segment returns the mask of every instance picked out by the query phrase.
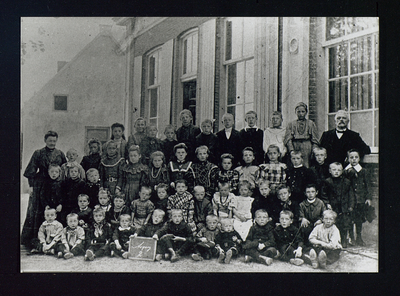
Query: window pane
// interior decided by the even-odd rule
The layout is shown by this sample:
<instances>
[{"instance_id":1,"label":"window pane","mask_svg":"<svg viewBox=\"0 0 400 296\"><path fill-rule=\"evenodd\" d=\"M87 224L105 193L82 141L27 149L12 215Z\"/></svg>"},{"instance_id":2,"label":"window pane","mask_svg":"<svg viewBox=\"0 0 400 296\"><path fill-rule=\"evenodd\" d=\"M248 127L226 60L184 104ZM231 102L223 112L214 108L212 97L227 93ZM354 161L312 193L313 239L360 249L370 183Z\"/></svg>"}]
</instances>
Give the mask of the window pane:
<instances>
[{"instance_id":1,"label":"window pane","mask_svg":"<svg viewBox=\"0 0 400 296\"><path fill-rule=\"evenodd\" d=\"M344 18L342 17L328 17L326 20L326 40L329 40L340 37L344 35Z\"/></svg>"},{"instance_id":2,"label":"window pane","mask_svg":"<svg viewBox=\"0 0 400 296\"><path fill-rule=\"evenodd\" d=\"M255 28L256 18L252 17L246 17L244 18L243 45L243 52L242 56L245 56L254 55L254 44Z\"/></svg>"},{"instance_id":3,"label":"window pane","mask_svg":"<svg viewBox=\"0 0 400 296\"><path fill-rule=\"evenodd\" d=\"M236 104L243 104L245 101L245 82L246 84L245 77L245 61L236 64L236 66L237 71L236 72Z\"/></svg>"},{"instance_id":4,"label":"window pane","mask_svg":"<svg viewBox=\"0 0 400 296\"><path fill-rule=\"evenodd\" d=\"M351 102L350 111L360 110L367 109L371 109L373 106L372 78L371 73L370 75L366 75L354 77L350 78L350 98Z\"/></svg>"},{"instance_id":5,"label":"window pane","mask_svg":"<svg viewBox=\"0 0 400 296\"><path fill-rule=\"evenodd\" d=\"M234 64L228 66L228 97L227 104L230 105L235 104L236 102L236 64Z\"/></svg>"},{"instance_id":6,"label":"window pane","mask_svg":"<svg viewBox=\"0 0 400 296\"><path fill-rule=\"evenodd\" d=\"M158 101L157 98L158 89L156 88L150 90L150 117L157 117L157 105Z\"/></svg>"},{"instance_id":7,"label":"window pane","mask_svg":"<svg viewBox=\"0 0 400 296\"><path fill-rule=\"evenodd\" d=\"M361 113L351 113L350 118L350 122L351 130L358 132L363 140L370 146L373 146L372 139L372 135L373 129L371 124L372 122L372 112L363 112Z\"/></svg>"},{"instance_id":8,"label":"window pane","mask_svg":"<svg viewBox=\"0 0 400 296\"><path fill-rule=\"evenodd\" d=\"M374 146L377 147L379 146L379 112L377 111L373 112L375 113L375 118L374 135Z\"/></svg>"},{"instance_id":9,"label":"window pane","mask_svg":"<svg viewBox=\"0 0 400 296\"><path fill-rule=\"evenodd\" d=\"M246 103L255 101L254 100L254 59L246 61L245 67L246 65L245 74L245 101Z\"/></svg>"},{"instance_id":10,"label":"window pane","mask_svg":"<svg viewBox=\"0 0 400 296\"><path fill-rule=\"evenodd\" d=\"M187 73L191 73L192 71L192 49L193 51L192 45L193 39L191 35L187 40Z\"/></svg>"},{"instance_id":11,"label":"window pane","mask_svg":"<svg viewBox=\"0 0 400 296\"><path fill-rule=\"evenodd\" d=\"M354 74L369 71L372 69L371 62L371 53L372 47L371 36L367 37L360 38L350 43L350 64L351 74Z\"/></svg>"},{"instance_id":12,"label":"window pane","mask_svg":"<svg viewBox=\"0 0 400 296\"><path fill-rule=\"evenodd\" d=\"M347 59L348 53L348 43L343 43L345 44L341 44L334 47L329 48L329 78L333 78L337 77L346 76L348 73L347 67L349 66L347 65L348 57Z\"/></svg>"},{"instance_id":13,"label":"window pane","mask_svg":"<svg viewBox=\"0 0 400 296\"><path fill-rule=\"evenodd\" d=\"M193 38L192 56L192 63L191 72L197 72L197 67L198 49L198 33L194 34L192 38Z\"/></svg>"},{"instance_id":14,"label":"window pane","mask_svg":"<svg viewBox=\"0 0 400 296\"><path fill-rule=\"evenodd\" d=\"M244 109L244 105L236 105L236 129L240 130L240 129L244 128L245 124L245 118L244 113L245 115Z\"/></svg>"},{"instance_id":15,"label":"window pane","mask_svg":"<svg viewBox=\"0 0 400 296\"><path fill-rule=\"evenodd\" d=\"M183 49L184 50L183 57L184 58L183 65L183 74L186 74L187 72L187 40L184 40Z\"/></svg>"},{"instance_id":16,"label":"window pane","mask_svg":"<svg viewBox=\"0 0 400 296\"><path fill-rule=\"evenodd\" d=\"M336 128L335 121L335 115L328 115L328 130L330 130Z\"/></svg>"},{"instance_id":17,"label":"window pane","mask_svg":"<svg viewBox=\"0 0 400 296\"><path fill-rule=\"evenodd\" d=\"M375 69L379 69L379 35L375 35Z\"/></svg>"},{"instance_id":18,"label":"window pane","mask_svg":"<svg viewBox=\"0 0 400 296\"><path fill-rule=\"evenodd\" d=\"M329 82L329 113L337 112L339 110L344 109L348 109L348 86L347 79L339 79L341 80L333 81Z\"/></svg>"},{"instance_id":19,"label":"window pane","mask_svg":"<svg viewBox=\"0 0 400 296\"><path fill-rule=\"evenodd\" d=\"M67 96L54 96L54 110L65 111L67 110Z\"/></svg>"},{"instance_id":20,"label":"window pane","mask_svg":"<svg viewBox=\"0 0 400 296\"><path fill-rule=\"evenodd\" d=\"M233 18L232 21L232 59L235 59L243 56L242 51L243 53L243 18Z\"/></svg>"},{"instance_id":21,"label":"window pane","mask_svg":"<svg viewBox=\"0 0 400 296\"><path fill-rule=\"evenodd\" d=\"M149 59L149 85L154 85L155 83L156 77L155 79L156 70L155 68L156 64L156 60L154 56L152 54Z\"/></svg>"},{"instance_id":22,"label":"window pane","mask_svg":"<svg viewBox=\"0 0 400 296\"><path fill-rule=\"evenodd\" d=\"M225 60L230 60L232 57L232 23L231 21L227 21L226 24L226 38L225 55Z\"/></svg>"},{"instance_id":23,"label":"window pane","mask_svg":"<svg viewBox=\"0 0 400 296\"><path fill-rule=\"evenodd\" d=\"M374 81L375 85L375 108L378 108L379 106L379 73L376 73L375 76L375 83Z\"/></svg>"}]
</instances>

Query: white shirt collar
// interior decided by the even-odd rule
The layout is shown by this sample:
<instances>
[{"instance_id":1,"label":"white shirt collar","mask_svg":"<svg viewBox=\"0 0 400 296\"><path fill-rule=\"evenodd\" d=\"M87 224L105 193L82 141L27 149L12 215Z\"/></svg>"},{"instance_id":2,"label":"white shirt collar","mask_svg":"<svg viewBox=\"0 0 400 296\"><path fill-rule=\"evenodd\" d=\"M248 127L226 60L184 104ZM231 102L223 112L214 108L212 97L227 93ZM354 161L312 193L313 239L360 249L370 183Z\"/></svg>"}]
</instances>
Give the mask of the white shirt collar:
<instances>
[{"instance_id":1,"label":"white shirt collar","mask_svg":"<svg viewBox=\"0 0 400 296\"><path fill-rule=\"evenodd\" d=\"M360 172L362 168L360 164L355 165L357 166L353 166L350 164L344 169L347 170L351 168L353 168L357 171L355 172Z\"/></svg>"},{"instance_id":2,"label":"white shirt collar","mask_svg":"<svg viewBox=\"0 0 400 296\"><path fill-rule=\"evenodd\" d=\"M255 128L257 132L258 128L259 129L255 124L253 127L249 127L247 124L246 127L244 129L247 133L247 129L251 128Z\"/></svg>"},{"instance_id":3,"label":"white shirt collar","mask_svg":"<svg viewBox=\"0 0 400 296\"><path fill-rule=\"evenodd\" d=\"M303 166L303 164L298 165L300 166L294 166L294 168L299 168Z\"/></svg>"},{"instance_id":4,"label":"white shirt collar","mask_svg":"<svg viewBox=\"0 0 400 296\"><path fill-rule=\"evenodd\" d=\"M84 211L88 209L88 207L87 205L84 209L80 209L80 211Z\"/></svg>"},{"instance_id":5,"label":"white shirt collar","mask_svg":"<svg viewBox=\"0 0 400 296\"><path fill-rule=\"evenodd\" d=\"M307 199L307 201L311 204L315 202L316 200L316 198L315 198L311 201Z\"/></svg>"},{"instance_id":6,"label":"white shirt collar","mask_svg":"<svg viewBox=\"0 0 400 296\"><path fill-rule=\"evenodd\" d=\"M233 128L233 127L229 128L225 128L225 133L231 133Z\"/></svg>"}]
</instances>

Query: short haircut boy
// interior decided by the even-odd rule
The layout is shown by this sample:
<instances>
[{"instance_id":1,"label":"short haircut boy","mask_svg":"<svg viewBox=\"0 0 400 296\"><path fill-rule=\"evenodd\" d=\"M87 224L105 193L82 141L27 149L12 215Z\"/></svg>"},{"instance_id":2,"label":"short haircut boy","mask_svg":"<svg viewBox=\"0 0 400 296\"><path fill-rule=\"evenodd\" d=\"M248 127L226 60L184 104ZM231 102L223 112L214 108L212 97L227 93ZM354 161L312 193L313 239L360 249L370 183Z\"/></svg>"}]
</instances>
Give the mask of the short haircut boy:
<instances>
[{"instance_id":1,"label":"short haircut boy","mask_svg":"<svg viewBox=\"0 0 400 296\"><path fill-rule=\"evenodd\" d=\"M234 120L234 115L230 113L225 113L222 117L222 121L226 118L228 117L233 119L231 120Z\"/></svg>"},{"instance_id":2,"label":"short haircut boy","mask_svg":"<svg viewBox=\"0 0 400 296\"><path fill-rule=\"evenodd\" d=\"M49 208L45 210L44 213L44 214L53 212L53 213L57 215L57 211L53 208Z\"/></svg>"},{"instance_id":3,"label":"short haircut boy","mask_svg":"<svg viewBox=\"0 0 400 296\"><path fill-rule=\"evenodd\" d=\"M342 164L338 162L334 162L330 164L329 167L329 168L333 168L331 167L335 166L343 168Z\"/></svg>"},{"instance_id":4,"label":"short haircut boy","mask_svg":"<svg viewBox=\"0 0 400 296\"><path fill-rule=\"evenodd\" d=\"M78 220L78 214L76 213L70 213L66 216L66 220L67 222L69 218L77 218Z\"/></svg>"},{"instance_id":5,"label":"short haircut boy","mask_svg":"<svg viewBox=\"0 0 400 296\"><path fill-rule=\"evenodd\" d=\"M95 207L95 209L93 211L93 215L97 213L101 213L105 219L106 213L106 212L103 208L99 207Z\"/></svg>"},{"instance_id":6,"label":"short haircut boy","mask_svg":"<svg viewBox=\"0 0 400 296\"><path fill-rule=\"evenodd\" d=\"M165 133L169 130L175 131L173 132L176 133L176 129L174 125L169 124L169 125L166 126L164 130L164 134Z\"/></svg>"},{"instance_id":7,"label":"short haircut boy","mask_svg":"<svg viewBox=\"0 0 400 296\"><path fill-rule=\"evenodd\" d=\"M219 221L219 219L216 215L212 214L208 215L206 217L206 223L210 221Z\"/></svg>"},{"instance_id":8,"label":"short haircut boy","mask_svg":"<svg viewBox=\"0 0 400 296\"><path fill-rule=\"evenodd\" d=\"M252 114L255 115L256 120L257 118L257 113L254 111L253 110L246 112L245 117L245 119L248 115Z\"/></svg>"},{"instance_id":9,"label":"short haircut boy","mask_svg":"<svg viewBox=\"0 0 400 296\"><path fill-rule=\"evenodd\" d=\"M317 192L317 188L316 184L307 184L305 187L305 191L309 188L314 188Z\"/></svg>"},{"instance_id":10,"label":"short haircut boy","mask_svg":"<svg viewBox=\"0 0 400 296\"><path fill-rule=\"evenodd\" d=\"M99 171L98 170L94 168L91 168L87 170L86 175L88 176L94 173L100 174L99 173Z\"/></svg>"},{"instance_id":11,"label":"short haircut boy","mask_svg":"<svg viewBox=\"0 0 400 296\"><path fill-rule=\"evenodd\" d=\"M175 214L181 214L183 217L183 210L181 209L171 209L171 216Z\"/></svg>"},{"instance_id":12,"label":"short haircut boy","mask_svg":"<svg viewBox=\"0 0 400 296\"><path fill-rule=\"evenodd\" d=\"M204 191L205 193L205 189L204 186L198 185L194 187L193 191L196 192Z\"/></svg>"},{"instance_id":13,"label":"short haircut boy","mask_svg":"<svg viewBox=\"0 0 400 296\"><path fill-rule=\"evenodd\" d=\"M297 150L293 150L291 153L291 155L293 155L300 156L303 160L303 156L301 152L302 151Z\"/></svg>"},{"instance_id":14,"label":"short haircut boy","mask_svg":"<svg viewBox=\"0 0 400 296\"><path fill-rule=\"evenodd\" d=\"M283 118L282 115L283 114L279 111L275 111L272 113L272 117L273 115L277 115L281 117L282 118Z\"/></svg>"},{"instance_id":15,"label":"short haircut boy","mask_svg":"<svg viewBox=\"0 0 400 296\"><path fill-rule=\"evenodd\" d=\"M86 194L79 194L77 198L78 201L80 198L86 198L88 202L89 200L90 202L90 199L88 195Z\"/></svg>"},{"instance_id":16,"label":"short haircut boy","mask_svg":"<svg viewBox=\"0 0 400 296\"><path fill-rule=\"evenodd\" d=\"M255 213L255 217L256 217L260 214L267 214L269 216L267 211L264 209L258 209Z\"/></svg>"},{"instance_id":17,"label":"short haircut boy","mask_svg":"<svg viewBox=\"0 0 400 296\"><path fill-rule=\"evenodd\" d=\"M226 182L219 182L218 184L218 188L220 188L220 189L225 187L229 187L230 189L230 183Z\"/></svg>"},{"instance_id":18,"label":"short haircut boy","mask_svg":"<svg viewBox=\"0 0 400 296\"><path fill-rule=\"evenodd\" d=\"M164 211L161 209L155 209L153 212L153 216L154 214L158 214L164 216L165 216L165 211Z\"/></svg>"},{"instance_id":19,"label":"short haircut boy","mask_svg":"<svg viewBox=\"0 0 400 296\"><path fill-rule=\"evenodd\" d=\"M124 218L128 219L130 222L131 218L131 215L127 214L121 214L118 219L120 221Z\"/></svg>"},{"instance_id":20,"label":"short haircut boy","mask_svg":"<svg viewBox=\"0 0 400 296\"><path fill-rule=\"evenodd\" d=\"M208 155L210 154L209 148L207 146L204 145L197 147L195 151L196 156L201 150L205 150Z\"/></svg>"},{"instance_id":21,"label":"short haircut boy","mask_svg":"<svg viewBox=\"0 0 400 296\"><path fill-rule=\"evenodd\" d=\"M326 215L329 215L333 217L335 221L337 217L337 213L335 211L331 210L326 210L324 211L323 212L323 217L324 219Z\"/></svg>"},{"instance_id":22,"label":"short haircut boy","mask_svg":"<svg viewBox=\"0 0 400 296\"><path fill-rule=\"evenodd\" d=\"M291 220L293 220L294 216L293 212L288 210L283 210L280 212L280 216L283 215L288 215Z\"/></svg>"},{"instance_id":23,"label":"short haircut boy","mask_svg":"<svg viewBox=\"0 0 400 296\"><path fill-rule=\"evenodd\" d=\"M188 185L186 180L184 179L177 179L179 180L175 181L175 185L180 184L184 184L187 188Z\"/></svg>"},{"instance_id":24,"label":"short haircut boy","mask_svg":"<svg viewBox=\"0 0 400 296\"><path fill-rule=\"evenodd\" d=\"M281 185L281 187L280 185L277 189L278 194L280 190L285 190L286 189L290 195L291 191L290 187L285 185Z\"/></svg>"},{"instance_id":25,"label":"short haircut boy","mask_svg":"<svg viewBox=\"0 0 400 296\"><path fill-rule=\"evenodd\" d=\"M324 152L325 156L327 156L327 150L325 148L321 147L317 147L313 149L314 156L316 154L314 153L320 152Z\"/></svg>"},{"instance_id":26,"label":"short haircut boy","mask_svg":"<svg viewBox=\"0 0 400 296\"><path fill-rule=\"evenodd\" d=\"M202 121L201 125L206 124L207 123L211 125L211 128L213 126L213 122L209 119L206 119Z\"/></svg>"},{"instance_id":27,"label":"short haircut boy","mask_svg":"<svg viewBox=\"0 0 400 296\"><path fill-rule=\"evenodd\" d=\"M251 151L253 154L254 156L254 149L251 147L245 147L242 151L242 155L243 155L245 151Z\"/></svg>"}]
</instances>

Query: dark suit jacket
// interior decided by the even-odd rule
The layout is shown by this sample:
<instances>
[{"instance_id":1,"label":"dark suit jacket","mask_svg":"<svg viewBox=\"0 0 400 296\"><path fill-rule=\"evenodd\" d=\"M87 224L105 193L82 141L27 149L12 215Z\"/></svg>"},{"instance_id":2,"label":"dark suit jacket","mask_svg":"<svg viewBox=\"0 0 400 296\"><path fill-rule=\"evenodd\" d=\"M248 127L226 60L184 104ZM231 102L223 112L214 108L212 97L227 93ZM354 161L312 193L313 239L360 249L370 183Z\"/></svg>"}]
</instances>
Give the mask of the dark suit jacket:
<instances>
[{"instance_id":1,"label":"dark suit jacket","mask_svg":"<svg viewBox=\"0 0 400 296\"><path fill-rule=\"evenodd\" d=\"M332 129L323 133L320 140L320 146L323 147L327 150L327 159L325 162L329 164L333 162L338 162L343 164L347 156L347 151L351 149L355 149L359 151L361 159L365 154L370 154L371 152L370 148L362 139L359 134L355 132L348 129L344 132L342 137L339 140L336 134L336 130Z\"/></svg>"},{"instance_id":2,"label":"dark suit jacket","mask_svg":"<svg viewBox=\"0 0 400 296\"><path fill-rule=\"evenodd\" d=\"M226 138L225 129L224 129L216 133L217 137L217 144L216 155L219 163L221 161L220 156L225 153L229 153L233 155L235 159L234 158L232 169L236 168L236 164L240 162L241 158L241 145L240 140L239 131L232 129L231 135L229 139Z\"/></svg>"},{"instance_id":3,"label":"dark suit jacket","mask_svg":"<svg viewBox=\"0 0 400 296\"><path fill-rule=\"evenodd\" d=\"M256 129L248 130L242 129L239 133L240 138L241 142L241 150L242 150L247 147L252 147L254 151L255 155L255 159L256 165L263 163L264 159L263 141L264 131L260 129L254 130Z\"/></svg>"}]
</instances>

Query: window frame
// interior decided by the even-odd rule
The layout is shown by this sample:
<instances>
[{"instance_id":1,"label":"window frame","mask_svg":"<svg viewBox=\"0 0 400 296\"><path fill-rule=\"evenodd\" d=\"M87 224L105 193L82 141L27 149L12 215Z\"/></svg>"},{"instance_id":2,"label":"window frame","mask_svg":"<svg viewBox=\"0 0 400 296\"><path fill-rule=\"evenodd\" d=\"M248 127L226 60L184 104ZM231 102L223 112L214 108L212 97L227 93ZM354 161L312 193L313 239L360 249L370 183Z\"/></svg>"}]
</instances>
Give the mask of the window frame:
<instances>
[{"instance_id":1,"label":"window frame","mask_svg":"<svg viewBox=\"0 0 400 296\"><path fill-rule=\"evenodd\" d=\"M326 41L327 18L324 18L323 33L324 42L322 42L322 46L325 56L325 106L325 130L329 130L329 120L330 116L334 116L337 112L329 112L329 107L330 103L329 99L329 83L333 81L338 81L346 79L347 83L347 92L348 100L346 110L349 115L349 121L348 128L351 129L351 120L352 114L371 113L372 121L372 142L370 146L372 153L378 153L379 149L379 146L375 146L375 142L377 142L375 131L375 120L376 112L379 117L379 105L377 108L376 103L379 99L379 94L376 93L375 80L378 79L377 84L379 89L379 67L376 67L375 60L376 62L376 46L378 47L378 56L379 54L379 43L376 45L376 40L379 42L379 26L360 31L353 33L346 34L343 36ZM373 97L372 102L372 108L351 111L351 79L355 77L367 76L371 75L372 87L371 92ZM351 74L351 53L350 46L352 42L370 36L372 45L371 52L371 70L368 71ZM347 58L347 74L339 77L329 78L329 71L330 67L329 62L329 49L345 43L348 43Z\"/></svg>"},{"instance_id":2,"label":"window frame","mask_svg":"<svg viewBox=\"0 0 400 296\"><path fill-rule=\"evenodd\" d=\"M180 78L181 82L184 82L192 80L197 80L199 58L198 60L199 54L199 30L198 28L194 28L187 31L179 38L179 42L181 49L181 53L180 59L181 65L179 73L180 73ZM197 43L196 64L196 70L188 73L184 73L185 60L185 56L184 51L185 47L184 42L195 35L197 35ZM192 56L194 56L193 53Z\"/></svg>"},{"instance_id":3,"label":"window frame","mask_svg":"<svg viewBox=\"0 0 400 296\"><path fill-rule=\"evenodd\" d=\"M149 126L155 119L157 128L158 128L159 114L160 93L161 81L161 75L160 71L161 65L161 60L162 46L159 46L146 53L146 70L147 68L145 80L146 94L147 101L146 102L146 108L148 108L147 115ZM157 54L157 57L155 65L155 75L156 79L155 83L150 85L150 73L151 75L150 66L150 59L153 55ZM156 109L156 117L151 117L151 105L152 101L151 92L155 89L157 90Z\"/></svg>"}]
</instances>

